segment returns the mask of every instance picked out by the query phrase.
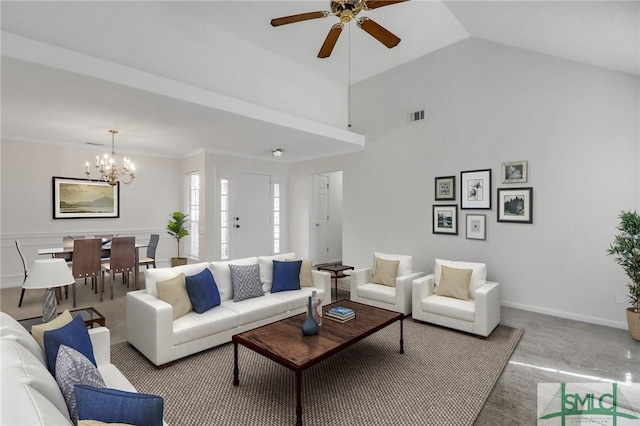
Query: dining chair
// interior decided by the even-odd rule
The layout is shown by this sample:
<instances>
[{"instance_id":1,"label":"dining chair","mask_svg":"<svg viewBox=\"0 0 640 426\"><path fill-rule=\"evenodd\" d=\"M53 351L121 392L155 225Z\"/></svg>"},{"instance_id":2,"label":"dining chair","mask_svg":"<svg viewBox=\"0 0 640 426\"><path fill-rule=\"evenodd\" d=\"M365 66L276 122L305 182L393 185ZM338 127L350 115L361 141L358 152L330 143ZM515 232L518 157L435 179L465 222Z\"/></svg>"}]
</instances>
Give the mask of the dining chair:
<instances>
[{"instance_id":1,"label":"dining chair","mask_svg":"<svg viewBox=\"0 0 640 426\"><path fill-rule=\"evenodd\" d=\"M76 279L83 278L92 278L92 283L96 282L94 288L95 292L101 291L98 279L99 278L103 289L104 283L101 271L101 259L102 245L100 239L74 239L74 246L73 261L71 266L72 274ZM76 283L72 284L73 306L76 307Z\"/></svg>"},{"instance_id":2,"label":"dining chair","mask_svg":"<svg viewBox=\"0 0 640 426\"><path fill-rule=\"evenodd\" d=\"M151 234L149 244L147 248L146 257L139 259L139 265L145 265L148 270L149 265L153 265L154 268L156 268L156 260L155 262L156 254L156 250L159 240L159 234Z\"/></svg>"},{"instance_id":3,"label":"dining chair","mask_svg":"<svg viewBox=\"0 0 640 426\"><path fill-rule=\"evenodd\" d=\"M123 273L123 282L126 275L134 271L135 267L135 237L118 237L112 239L111 242L110 261L102 264L103 284L104 282L104 273L107 272L110 274L110 296L113 300L113 276L117 273ZM100 297L102 301L102 291Z\"/></svg>"},{"instance_id":4,"label":"dining chair","mask_svg":"<svg viewBox=\"0 0 640 426\"><path fill-rule=\"evenodd\" d=\"M22 262L24 275L23 282L23 286L28 274L28 270L27 268L25 259L23 254L21 250L20 242L19 240L15 240L16 249L17 249L19 255ZM23 287L22 286L21 293L18 307L21 307L23 300L23 299L25 292L25 288Z\"/></svg>"}]
</instances>

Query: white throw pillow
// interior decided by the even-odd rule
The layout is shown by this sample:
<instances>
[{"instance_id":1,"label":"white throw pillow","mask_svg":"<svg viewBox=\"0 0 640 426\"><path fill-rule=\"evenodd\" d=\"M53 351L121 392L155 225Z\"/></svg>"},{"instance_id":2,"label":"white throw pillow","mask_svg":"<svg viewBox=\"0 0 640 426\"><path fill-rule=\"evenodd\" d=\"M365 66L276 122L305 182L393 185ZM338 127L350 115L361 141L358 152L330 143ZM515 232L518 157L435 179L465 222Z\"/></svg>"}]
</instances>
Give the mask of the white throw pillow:
<instances>
[{"instance_id":1,"label":"white throw pillow","mask_svg":"<svg viewBox=\"0 0 640 426\"><path fill-rule=\"evenodd\" d=\"M270 292L271 286L273 279L273 260L283 261L295 259L295 252L281 254L269 256L262 256L258 257L258 262L260 270L260 280L262 284L264 292Z\"/></svg>"},{"instance_id":2,"label":"white throw pillow","mask_svg":"<svg viewBox=\"0 0 640 426\"><path fill-rule=\"evenodd\" d=\"M374 269L373 273L375 274L375 257L380 258L386 260L396 260L400 261L397 273L398 277L406 275L412 273L412 256L408 255L402 255L388 254L375 252L373 266L374 264Z\"/></svg>"}]
</instances>

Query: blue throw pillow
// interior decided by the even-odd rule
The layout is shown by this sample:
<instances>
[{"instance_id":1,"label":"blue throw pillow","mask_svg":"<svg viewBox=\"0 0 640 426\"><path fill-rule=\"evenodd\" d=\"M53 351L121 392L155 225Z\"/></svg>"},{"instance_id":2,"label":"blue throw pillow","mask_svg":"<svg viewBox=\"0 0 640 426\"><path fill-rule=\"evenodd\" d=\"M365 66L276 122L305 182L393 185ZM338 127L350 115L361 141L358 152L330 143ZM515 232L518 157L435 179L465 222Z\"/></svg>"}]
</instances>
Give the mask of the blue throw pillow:
<instances>
[{"instance_id":1,"label":"blue throw pillow","mask_svg":"<svg viewBox=\"0 0 640 426\"><path fill-rule=\"evenodd\" d=\"M76 385L75 390L78 415L79 420L96 420L108 423L122 423L140 426L163 426L163 398L159 396L140 393L130 392L107 388L99 388L83 385Z\"/></svg>"},{"instance_id":2,"label":"blue throw pillow","mask_svg":"<svg viewBox=\"0 0 640 426\"><path fill-rule=\"evenodd\" d=\"M302 263L302 261L285 261L285 262L273 260L273 279L271 293L293 290L299 290L301 289L299 276Z\"/></svg>"},{"instance_id":3,"label":"blue throw pillow","mask_svg":"<svg viewBox=\"0 0 640 426\"><path fill-rule=\"evenodd\" d=\"M201 272L192 276L187 276L185 280L188 295L194 310L198 313L202 313L216 306L220 305L221 301L220 294L212 274L208 268L206 268Z\"/></svg>"},{"instance_id":4,"label":"blue throw pillow","mask_svg":"<svg viewBox=\"0 0 640 426\"><path fill-rule=\"evenodd\" d=\"M74 349L79 352L91 361L94 365L97 365L94 357L93 348L86 326L82 317L78 315L71 322L60 328L44 332L44 347L47 360L47 366L52 375L55 377L56 361L60 344Z\"/></svg>"}]
</instances>

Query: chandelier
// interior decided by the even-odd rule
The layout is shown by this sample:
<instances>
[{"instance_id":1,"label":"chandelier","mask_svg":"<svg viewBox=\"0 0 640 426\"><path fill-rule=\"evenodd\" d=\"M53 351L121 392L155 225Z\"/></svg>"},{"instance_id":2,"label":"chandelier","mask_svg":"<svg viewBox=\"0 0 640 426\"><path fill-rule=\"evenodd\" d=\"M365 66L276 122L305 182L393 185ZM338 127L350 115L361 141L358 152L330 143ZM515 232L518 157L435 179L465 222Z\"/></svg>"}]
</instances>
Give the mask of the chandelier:
<instances>
[{"instance_id":1,"label":"chandelier","mask_svg":"<svg viewBox=\"0 0 640 426\"><path fill-rule=\"evenodd\" d=\"M116 164L116 155L114 145L115 134L119 132L116 130L108 130L112 135L112 145L111 156L105 153L101 159L100 156L96 156L96 162L95 167L100 175L100 179L112 186L115 186L120 180L125 184L131 184L135 177L135 166L130 160L125 157L122 167ZM88 180L90 177L90 166L89 162L85 162L86 169L85 173Z\"/></svg>"}]
</instances>

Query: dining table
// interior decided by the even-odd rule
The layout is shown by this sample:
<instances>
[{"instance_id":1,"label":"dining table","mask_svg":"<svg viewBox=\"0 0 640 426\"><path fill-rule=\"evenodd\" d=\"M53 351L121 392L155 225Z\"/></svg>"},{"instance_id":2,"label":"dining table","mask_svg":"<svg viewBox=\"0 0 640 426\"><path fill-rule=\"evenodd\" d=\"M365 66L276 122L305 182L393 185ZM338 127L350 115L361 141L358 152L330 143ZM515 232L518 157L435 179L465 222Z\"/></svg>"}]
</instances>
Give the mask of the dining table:
<instances>
[{"instance_id":1,"label":"dining table","mask_svg":"<svg viewBox=\"0 0 640 426\"><path fill-rule=\"evenodd\" d=\"M38 255L48 255L52 257L63 258L67 260L72 260L74 248L72 246L68 247L54 247L38 249ZM135 245L134 280L134 289L139 290L139 249L148 247L148 242L140 243L136 241ZM111 245L109 241L108 243L102 245L102 257L109 257L110 255Z\"/></svg>"}]
</instances>

